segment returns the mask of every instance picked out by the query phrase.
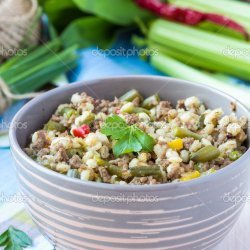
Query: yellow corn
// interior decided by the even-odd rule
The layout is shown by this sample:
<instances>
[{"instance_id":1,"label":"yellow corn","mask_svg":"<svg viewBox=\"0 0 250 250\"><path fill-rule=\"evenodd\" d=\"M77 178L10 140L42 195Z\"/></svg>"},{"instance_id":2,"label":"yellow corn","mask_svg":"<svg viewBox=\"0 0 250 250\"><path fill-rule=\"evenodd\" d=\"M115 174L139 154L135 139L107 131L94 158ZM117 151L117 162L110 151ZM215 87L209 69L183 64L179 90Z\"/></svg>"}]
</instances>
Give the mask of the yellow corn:
<instances>
[{"instance_id":1,"label":"yellow corn","mask_svg":"<svg viewBox=\"0 0 250 250\"><path fill-rule=\"evenodd\" d=\"M194 179L200 177L200 175L201 175L199 171L193 171L191 172L182 174L181 181L186 181Z\"/></svg>"},{"instance_id":2,"label":"yellow corn","mask_svg":"<svg viewBox=\"0 0 250 250\"><path fill-rule=\"evenodd\" d=\"M181 150L183 147L183 140L179 138L174 140L173 140L167 143L170 148L174 150Z\"/></svg>"}]
</instances>

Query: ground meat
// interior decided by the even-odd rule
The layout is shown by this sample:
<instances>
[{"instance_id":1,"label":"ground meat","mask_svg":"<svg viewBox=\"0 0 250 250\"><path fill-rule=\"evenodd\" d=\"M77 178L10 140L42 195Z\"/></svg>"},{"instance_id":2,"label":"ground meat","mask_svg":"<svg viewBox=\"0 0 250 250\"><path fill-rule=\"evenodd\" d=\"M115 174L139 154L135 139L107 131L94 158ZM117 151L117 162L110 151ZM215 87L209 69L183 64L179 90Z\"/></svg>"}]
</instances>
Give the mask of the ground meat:
<instances>
[{"instance_id":1,"label":"ground meat","mask_svg":"<svg viewBox=\"0 0 250 250\"><path fill-rule=\"evenodd\" d=\"M108 183L110 183L111 179L111 177L108 172L106 168L104 167L99 167L98 169L101 177L103 181L103 182Z\"/></svg>"},{"instance_id":2,"label":"ground meat","mask_svg":"<svg viewBox=\"0 0 250 250\"><path fill-rule=\"evenodd\" d=\"M44 155L48 155L50 152L51 151L47 148L44 148L40 150L37 154L38 157L43 157Z\"/></svg>"},{"instance_id":3,"label":"ground meat","mask_svg":"<svg viewBox=\"0 0 250 250\"><path fill-rule=\"evenodd\" d=\"M153 176L150 176L146 177L134 177L130 183L128 184L142 185L146 185L144 184L150 185L157 184L157 180L152 177Z\"/></svg>"},{"instance_id":4,"label":"ground meat","mask_svg":"<svg viewBox=\"0 0 250 250\"><path fill-rule=\"evenodd\" d=\"M123 169L128 169L129 164L130 160L131 159L127 156L122 156L124 157L118 158L114 160L109 161L110 164L115 165L121 167L123 167Z\"/></svg>"},{"instance_id":5,"label":"ground meat","mask_svg":"<svg viewBox=\"0 0 250 250\"><path fill-rule=\"evenodd\" d=\"M185 100L183 99L179 100L178 101L176 107L178 109L185 109Z\"/></svg>"},{"instance_id":6,"label":"ground meat","mask_svg":"<svg viewBox=\"0 0 250 250\"><path fill-rule=\"evenodd\" d=\"M194 170L194 162L192 161L190 161L189 164L182 163L181 162L180 167L184 169L184 172L189 172Z\"/></svg>"},{"instance_id":7,"label":"ground meat","mask_svg":"<svg viewBox=\"0 0 250 250\"><path fill-rule=\"evenodd\" d=\"M69 159L65 149L62 147L61 146L58 150L58 151L55 156L55 161L58 162L67 162Z\"/></svg>"},{"instance_id":8,"label":"ground meat","mask_svg":"<svg viewBox=\"0 0 250 250\"><path fill-rule=\"evenodd\" d=\"M98 119L94 120L94 121L91 125L91 129L95 131L100 129L102 124L102 121L99 119Z\"/></svg>"},{"instance_id":9,"label":"ground meat","mask_svg":"<svg viewBox=\"0 0 250 250\"><path fill-rule=\"evenodd\" d=\"M166 170L167 167L170 163L168 159L160 159L156 161L156 164L161 167L164 169L162 170Z\"/></svg>"},{"instance_id":10,"label":"ground meat","mask_svg":"<svg viewBox=\"0 0 250 250\"><path fill-rule=\"evenodd\" d=\"M42 130L41 130L37 132L37 136L36 141L31 144L32 149L37 151L47 147L49 144L49 142L46 136L46 132Z\"/></svg>"},{"instance_id":11,"label":"ground meat","mask_svg":"<svg viewBox=\"0 0 250 250\"><path fill-rule=\"evenodd\" d=\"M112 107L115 111L115 109L120 107L121 105L121 104L118 98L115 98L114 101L102 100L95 100L94 104L95 108L94 109L94 113L96 113L96 114L100 112L106 113L107 115Z\"/></svg>"},{"instance_id":12,"label":"ground meat","mask_svg":"<svg viewBox=\"0 0 250 250\"><path fill-rule=\"evenodd\" d=\"M109 108L109 104L110 102L106 100L97 100L95 103L95 107L94 112L97 113L102 112L106 114L108 113Z\"/></svg>"},{"instance_id":13,"label":"ground meat","mask_svg":"<svg viewBox=\"0 0 250 250\"><path fill-rule=\"evenodd\" d=\"M237 106L235 102L231 102L230 105L232 111L235 112L237 108Z\"/></svg>"},{"instance_id":14,"label":"ground meat","mask_svg":"<svg viewBox=\"0 0 250 250\"><path fill-rule=\"evenodd\" d=\"M160 101L156 108L156 118L160 120L167 118L169 110L173 109L172 108L171 103L167 101Z\"/></svg>"},{"instance_id":15,"label":"ground meat","mask_svg":"<svg viewBox=\"0 0 250 250\"><path fill-rule=\"evenodd\" d=\"M183 144L185 149L189 150L189 149L193 143L195 139L190 137L186 137L188 138L183 138Z\"/></svg>"},{"instance_id":16,"label":"ground meat","mask_svg":"<svg viewBox=\"0 0 250 250\"><path fill-rule=\"evenodd\" d=\"M126 122L128 125L132 125L138 122L139 122L139 117L135 114L125 114L125 118L124 116Z\"/></svg>"},{"instance_id":17,"label":"ground meat","mask_svg":"<svg viewBox=\"0 0 250 250\"><path fill-rule=\"evenodd\" d=\"M71 168L76 169L80 168L83 163L82 160L78 155L74 155L69 161L69 166L70 164Z\"/></svg>"}]
</instances>

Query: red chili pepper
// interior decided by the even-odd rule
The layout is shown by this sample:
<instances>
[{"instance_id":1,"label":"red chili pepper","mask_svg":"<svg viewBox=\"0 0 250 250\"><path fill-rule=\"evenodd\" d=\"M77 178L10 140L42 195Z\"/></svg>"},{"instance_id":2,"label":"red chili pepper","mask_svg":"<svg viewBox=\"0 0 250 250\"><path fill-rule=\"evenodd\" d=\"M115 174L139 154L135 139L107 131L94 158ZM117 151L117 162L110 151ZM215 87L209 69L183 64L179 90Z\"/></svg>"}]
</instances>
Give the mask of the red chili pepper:
<instances>
[{"instance_id":1,"label":"red chili pepper","mask_svg":"<svg viewBox=\"0 0 250 250\"><path fill-rule=\"evenodd\" d=\"M159 0L134 0L139 6L148 10L166 19L174 21L183 23L189 25L197 25L204 21L209 21L214 23L218 25L226 27L236 31L244 35L247 40L249 40L249 34L245 28L241 25L233 20L222 15L210 13L205 13L187 8L180 8L172 4L164 3Z\"/></svg>"},{"instance_id":2,"label":"red chili pepper","mask_svg":"<svg viewBox=\"0 0 250 250\"><path fill-rule=\"evenodd\" d=\"M76 137L85 138L90 132L90 127L87 125L82 125L81 127L75 128L73 130L73 135Z\"/></svg>"}]
</instances>

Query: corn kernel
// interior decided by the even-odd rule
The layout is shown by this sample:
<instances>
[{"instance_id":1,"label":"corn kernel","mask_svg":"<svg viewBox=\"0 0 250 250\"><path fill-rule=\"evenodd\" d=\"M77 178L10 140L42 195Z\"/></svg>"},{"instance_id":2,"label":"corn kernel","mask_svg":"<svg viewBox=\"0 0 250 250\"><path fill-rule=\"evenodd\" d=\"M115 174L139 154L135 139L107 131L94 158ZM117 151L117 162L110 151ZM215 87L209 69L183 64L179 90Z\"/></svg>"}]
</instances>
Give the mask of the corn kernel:
<instances>
[{"instance_id":1,"label":"corn kernel","mask_svg":"<svg viewBox=\"0 0 250 250\"><path fill-rule=\"evenodd\" d=\"M200 177L200 175L201 175L199 171L193 171L191 172L182 174L181 181L186 181L194 179Z\"/></svg>"},{"instance_id":2,"label":"corn kernel","mask_svg":"<svg viewBox=\"0 0 250 250\"><path fill-rule=\"evenodd\" d=\"M167 143L170 148L176 150L181 150L183 147L183 140L179 138L174 140L173 140Z\"/></svg>"}]
</instances>

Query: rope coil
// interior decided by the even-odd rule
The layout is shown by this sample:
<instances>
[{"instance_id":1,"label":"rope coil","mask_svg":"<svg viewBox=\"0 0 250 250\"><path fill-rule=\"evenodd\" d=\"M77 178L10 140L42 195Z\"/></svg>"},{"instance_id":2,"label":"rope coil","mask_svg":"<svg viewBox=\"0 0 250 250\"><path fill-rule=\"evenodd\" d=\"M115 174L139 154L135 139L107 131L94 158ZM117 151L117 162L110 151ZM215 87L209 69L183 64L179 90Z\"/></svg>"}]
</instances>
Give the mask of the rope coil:
<instances>
[{"instance_id":1,"label":"rope coil","mask_svg":"<svg viewBox=\"0 0 250 250\"><path fill-rule=\"evenodd\" d=\"M0 62L5 59L14 55L20 49L26 44L30 46L38 44L39 39L39 35L40 29L39 20L36 20L38 13L38 5L37 0L0 0ZM7 83L0 77L0 114L15 100L19 100L28 98L32 98L40 94L38 93L16 94L11 92L9 88Z\"/></svg>"}]
</instances>

